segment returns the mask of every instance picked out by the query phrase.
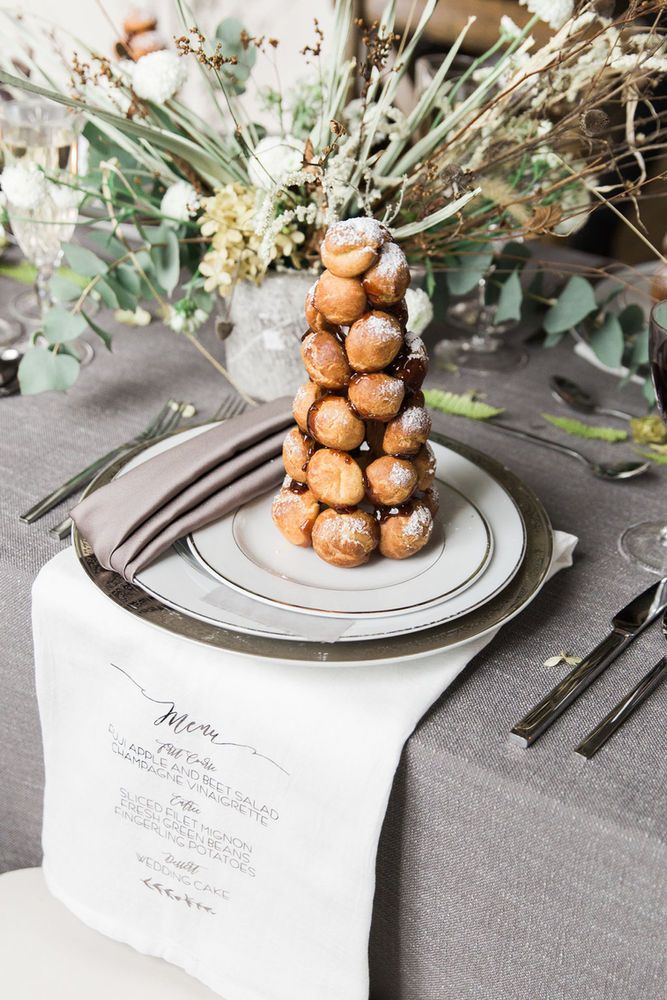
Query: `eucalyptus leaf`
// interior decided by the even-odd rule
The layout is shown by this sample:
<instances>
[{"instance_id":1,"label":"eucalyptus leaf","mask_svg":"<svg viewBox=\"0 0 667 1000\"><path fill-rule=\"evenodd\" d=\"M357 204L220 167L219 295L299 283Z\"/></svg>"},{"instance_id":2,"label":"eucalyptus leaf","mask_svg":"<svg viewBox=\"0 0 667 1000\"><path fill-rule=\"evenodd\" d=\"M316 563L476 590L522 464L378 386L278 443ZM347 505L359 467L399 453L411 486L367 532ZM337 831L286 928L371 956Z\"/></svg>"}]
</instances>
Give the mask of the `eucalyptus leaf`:
<instances>
[{"instance_id":1,"label":"eucalyptus leaf","mask_svg":"<svg viewBox=\"0 0 667 1000\"><path fill-rule=\"evenodd\" d=\"M647 324L643 309L637 303L631 303L624 308L618 315L618 319L626 338L636 336L647 329Z\"/></svg>"},{"instance_id":2,"label":"eucalyptus leaf","mask_svg":"<svg viewBox=\"0 0 667 1000\"><path fill-rule=\"evenodd\" d=\"M544 318L543 325L544 329L548 334L563 333L574 327L598 308L592 284L578 274L570 278L556 301L549 309Z\"/></svg>"},{"instance_id":3,"label":"eucalyptus leaf","mask_svg":"<svg viewBox=\"0 0 667 1000\"><path fill-rule=\"evenodd\" d=\"M557 332L548 334L543 343L543 347L548 349L553 348L559 344L562 340L564 336L564 332Z\"/></svg>"},{"instance_id":4,"label":"eucalyptus leaf","mask_svg":"<svg viewBox=\"0 0 667 1000\"><path fill-rule=\"evenodd\" d=\"M518 270L514 270L503 284L500 291L497 308L494 317L494 323L499 324L513 320L519 320L521 317L521 307L523 299L523 291Z\"/></svg>"},{"instance_id":5,"label":"eucalyptus leaf","mask_svg":"<svg viewBox=\"0 0 667 1000\"><path fill-rule=\"evenodd\" d=\"M52 277L49 283L49 287L50 293L54 302L59 303L74 301L78 299L82 290L82 286L66 276L56 272Z\"/></svg>"},{"instance_id":6,"label":"eucalyptus leaf","mask_svg":"<svg viewBox=\"0 0 667 1000\"><path fill-rule=\"evenodd\" d=\"M112 351L112 338L110 334L93 321L89 315L82 311L82 315L84 316L86 322L92 331L101 339L108 351Z\"/></svg>"},{"instance_id":7,"label":"eucalyptus leaf","mask_svg":"<svg viewBox=\"0 0 667 1000\"><path fill-rule=\"evenodd\" d=\"M54 345L58 343L74 340L85 330L86 322L80 313L73 313L61 306L55 305L46 314L43 325L43 333L48 343Z\"/></svg>"},{"instance_id":8,"label":"eucalyptus leaf","mask_svg":"<svg viewBox=\"0 0 667 1000\"><path fill-rule=\"evenodd\" d=\"M649 360L649 333L648 328L644 328L637 336L632 347L632 351L630 365L635 370L644 364L647 364Z\"/></svg>"},{"instance_id":9,"label":"eucalyptus leaf","mask_svg":"<svg viewBox=\"0 0 667 1000\"><path fill-rule=\"evenodd\" d=\"M610 313L605 316L602 325L591 334L589 343L597 358L607 367L616 368L620 366L622 362L624 346L623 330L617 316Z\"/></svg>"},{"instance_id":10,"label":"eucalyptus leaf","mask_svg":"<svg viewBox=\"0 0 667 1000\"><path fill-rule=\"evenodd\" d=\"M451 294L459 296L466 295L476 287L488 270L493 260L493 255L488 250L463 256L457 258L452 270L447 272L446 278L448 287Z\"/></svg>"},{"instance_id":11,"label":"eucalyptus leaf","mask_svg":"<svg viewBox=\"0 0 667 1000\"><path fill-rule=\"evenodd\" d=\"M114 269L114 274L121 285L129 292L135 295L139 295L141 286L141 280L135 268L128 264L122 264Z\"/></svg>"},{"instance_id":12,"label":"eucalyptus leaf","mask_svg":"<svg viewBox=\"0 0 667 1000\"><path fill-rule=\"evenodd\" d=\"M116 297L116 304L114 308L130 309L132 310L136 307L137 301L137 296L127 290L113 274L108 274L104 280L105 283Z\"/></svg>"},{"instance_id":13,"label":"eucalyptus leaf","mask_svg":"<svg viewBox=\"0 0 667 1000\"><path fill-rule=\"evenodd\" d=\"M151 257L159 283L168 295L172 293L178 282L180 270L180 260L178 240L174 231L169 226L160 227L162 239L154 244L151 251Z\"/></svg>"},{"instance_id":14,"label":"eucalyptus leaf","mask_svg":"<svg viewBox=\"0 0 667 1000\"><path fill-rule=\"evenodd\" d=\"M96 284L95 288L103 302L107 307L113 309L118 308L119 303L116 293L108 281L108 279L100 279Z\"/></svg>"},{"instance_id":15,"label":"eucalyptus leaf","mask_svg":"<svg viewBox=\"0 0 667 1000\"><path fill-rule=\"evenodd\" d=\"M105 274L109 266L90 250L77 244L64 244L63 248L65 257L68 263L75 273L91 278Z\"/></svg>"},{"instance_id":16,"label":"eucalyptus leaf","mask_svg":"<svg viewBox=\"0 0 667 1000\"><path fill-rule=\"evenodd\" d=\"M58 391L64 391L71 387L78 377L80 365L78 360L67 354L55 353L43 347L34 347L25 352L19 366L18 375L21 392L25 395L31 395L53 390Z\"/></svg>"}]
</instances>

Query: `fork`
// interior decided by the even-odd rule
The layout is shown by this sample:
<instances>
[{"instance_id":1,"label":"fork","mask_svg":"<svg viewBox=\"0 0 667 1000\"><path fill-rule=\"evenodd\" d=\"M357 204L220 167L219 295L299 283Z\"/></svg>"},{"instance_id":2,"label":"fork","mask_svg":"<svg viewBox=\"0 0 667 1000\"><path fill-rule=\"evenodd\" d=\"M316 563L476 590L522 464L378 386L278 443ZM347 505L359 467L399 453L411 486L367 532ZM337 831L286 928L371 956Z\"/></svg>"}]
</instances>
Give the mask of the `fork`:
<instances>
[{"instance_id":1,"label":"fork","mask_svg":"<svg viewBox=\"0 0 667 1000\"><path fill-rule=\"evenodd\" d=\"M174 405L170 408L166 419L153 427L152 433L143 432L135 438L116 449L115 453L110 453L105 457L106 461L90 477L82 486L88 485L99 471L111 462L129 452L138 444L150 442L176 429L183 418L192 416L195 410L192 404L185 402L178 402L171 400ZM71 517L67 516L66 518L49 529L49 533L61 540L68 536L72 527Z\"/></svg>"},{"instance_id":2,"label":"fork","mask_svg":"<svg viewBox=\"0 0 667 1000\"><path fill-rule=\"evenodd\" d=\"M246 409L247 405L244 400L236 396L225 397L211 419L212 422L220 421L228 419L241 413Z\"/></svg>"},{"instance_id":3,"label":"fork","mask_svg":"<svg viewBox=\"0 0 667 1000\"><path fill-rule=\"evenodd\" d=\"M171 398L144 430L123 444L118 446L96 460L38 502L29 510L19 516L19 520L29 524L33 523L79 489L87 485L94 477L98 471L125 451L150 438L164 432L163 428L172 421L181 404Z\"/></svg>"}]
</instances>

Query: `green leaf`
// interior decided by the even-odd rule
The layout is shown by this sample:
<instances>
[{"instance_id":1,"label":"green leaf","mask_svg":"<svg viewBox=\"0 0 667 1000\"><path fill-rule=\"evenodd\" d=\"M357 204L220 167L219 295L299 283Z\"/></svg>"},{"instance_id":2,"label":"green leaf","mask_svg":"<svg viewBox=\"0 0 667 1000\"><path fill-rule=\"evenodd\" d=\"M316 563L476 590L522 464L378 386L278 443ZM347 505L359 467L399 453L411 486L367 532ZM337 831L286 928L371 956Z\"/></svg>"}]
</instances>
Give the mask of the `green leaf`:
<instances>
[{"instance_id":1,"label":"green leaf","mask_svg":"<svg viewBox=\"0 0 667 1000\"><path fill-rule=\"evenodd\" d=\"M54 306L47 312L43 326L43 332L48 343L54 345L58 343L74 340L85 330L86 323L81 313L73 313L61 306Z\"/></svg>"},{"instance_id":2,"label":"green leaf","mask_svg":"<svg viewBox=\"0 0 667 1000\"><path fill-rule=\"evenodd\" d=\"M645 378L642 389L644 397L651 408L656 405L656 398L653 383L651 378Z\"/></svg>"},{"instance_id":3,"label":"green leaf","mask_svg":"<svg viewBox=\"0 0 667 1000\"><path fill-rule=\"evenodd\" d=\"M137 272L134 267L128 264L122 264L113 270L119 282L129 293L139 296L141 284L141 280Z\"/></svg>"},{"instance_id":4,"label":"green leaf","mask_svg":"<svg viewBox=\"0 0 667 1000\"><path fill-rule=\"evenodd\" d=\"M571 435L591 440L604 441L610 443L615 443L627 440L629 432L614 428L588 425L576 419L567 417L561 417L543 413L542 418L559 429Z\"/></svg>"},{"instance_id":5,"label":"green leaf","mask_svg":"<svg viewBox=\"0 0 667 1000\"><path fill-rule=\"evenodd\" d=\"M110 334L93 321L89 315L82 311L82 314L91 330L101 339L108 351L112 351L112 338Z\"/></svg>"},{"instance_id":6,"label":"green leaf","mask_svg":"<svg viewBox=\"0 0 667 1000\"><path fill-rule=\"evenodd\" d=\"M100 279L96 284L95 289L106 306L113 309L118 308L118 299L114 290L109 284L107 279Z\"/></svg>"},{"instance_id":7,"label":"green leaf","mask_svg":"<svg viewBox=\"0 0 667 1000\"><path fill-rule=\"evenodd\" d=\"M157 278L162 288L170 295L178 283L180 268L179 244L175 233L170 227L160 226L161 238L158 245L153 245L151 251L151 259L154 265Z\"/></svg>"},{"instance_id":8,"label":"green leaf","mask_svg":"<svg viewBox=\"0 0 667 1000\"><path fill-rule=\"evenodd\" d=\"M107 285L116 298L116 305L112 308L134 309L136 304L136 296L131 293L114 277L109 273L104 280Z\"/></svg>"},{"instance_id":9,"label":"green leaf","mask_svg":"<svg viewBox=\"0 0 667 1000\"><path fill-rule=\"evenodd\" d=\"M473 398L472 394L458 394L447 391L434 389L425 391L424 395L427 406L445 413L456 416L460 416L476 420L484 420L498 415L504 411L500 409Z\"/></svg>"},{"instance_id":10,"label":"green leaf","mask_svg":"<svg viewBox=\"0 0 667 1000\"><path fill-rule=\"evenodd\" d=\"M66 260L75 273L91 278L100 275L104 275L108 269L108 265L95 254L86 248L75 244L65 244L63 247Z\"/></svg>"},{"instance_id":11,"label":"green leaf","mask_svg":"<svg viewBox=\"0 0 667 1000\"><path fill-rule=\"evenodd\" d=\"M557 332L548 334L543 343L543 348L552 348L558 345L562 340L564 336L564 332Z\"/></svg>"},{"instance_id":12,"label":"green leaf","mask_svg":"<svg viewBox=\"0 0 667 1000\"><path fill-rule=\"evenodd\" d=\"M125 246L111 233L100 230L95 230L89 233L88 238L102 251L107 253L116 259L124 256L127 251Z\"/></svg>"},{"instance_id":13,"label":"green leaf","mask_svg":"<svg viewBox=\"0 0 667 1000\"><path fill-rule=\"evenodd\" d=\"M82 288L80 284L60 273L56 272L52 277L49 283L49 287L51 295L54 301L59 303L73 301L79 298Z\"/></svg>"},{"instance_id":14,"label":"green leaf","mask_svg":"<svg viewBox=\"0 0 667 1000\"><path fill-rule=\"evenodd\" d=\"M34 285L36 277L36 269L34 265L30 264L26 260L16 265L0 265L0 276L8 278L22 284L29 285Z\"/></svg>"},{"instance_id":15,"label":"green leaf","mask_svg":"<svg viewBox=\"0 0 667 1000\"><path fill-rule=\"evenodd\" d=\"M58 391L64 391L71 387L78 377L80 365L78 360L66 354L55 353L42 347L35 347L26 351L19 366L18 375L21 391L25 396L53 390Z\"/></svg>"},{"instance_id":16,"label":"green leaf","mask_svg":"<svg viewBox=\"0 0 667 1000\"><path fill-rule=\"evenodd\" d=\"M521 307L523 299L523 292L518 270L514 270L501 287L497 308L494 317L494 324L500 324L512 320L519 320L521 317Z\"/></svg>"},{"instance_id":17,"label":"green leaf","mask_svg":"<svg viewBox=\"0 0 667 1000\"><path fill-rule=\"evenodd\" d=\"M657 450L656 446L654 446L650 451L639 449L635 449L636 453L642 457L660 465L667 465L667 454Z\"/></svg>"},{"instance_id":18,"label":"green leaf","mask_svg":"<svg viewBox=\"0 0 667 1000\"><path fill-rule=\"evenodd\" d=\"M463 256L457 257L454 269L446 273L446 281L451 294L459 296L467 294L473 290L488 270L493 260L492 252L484 251Z\"/></svg>"},{"instance_id":19,"label":"green leaf","mask_svg":"<svg viewBox=\"0 0 667 1000\"><path fill-rule=\"evenodd\" d=\"M647 330L647 323L645 318L643 309L638 304L632 303L624 308L617 316L625 337L628 338L636 336Z\"/></svg>"},{"instance_id":20,"label":"green leaf","mask_svg":"<svg viewBox=\"0 0 667 1000\"><path fill-rule=\"evenodd\" d=\"M612 313L605 315L602 325L591 334L589 341L590 346L601 363L610 368L618 368L622 362L624 343L623 331L619 319Z\"/></svg>"},{"instance_id":21,"label":"green leaf","mask_svg":"<svg viewBox=\"0 0 667 1000\"><path fill-rule=\"evenodd\" d=\"M642 365L648 363L649 359L649 331L647 327L637 334L632 348L632 352L630 362L630 367L636 370Z\"/></svg>"},{"instance_id":22,"label":"green leaf","mask_svg":"<svg viewBox=\"0 0 667 1000\"><path fill-rule=\"evenodd\" d=\"M591 283L580 276L576 275L570 278L557 300L549 309L544 317L543 326L547 334L566 332L575 326L598 308Z\"/></svg>"}]
</instances>

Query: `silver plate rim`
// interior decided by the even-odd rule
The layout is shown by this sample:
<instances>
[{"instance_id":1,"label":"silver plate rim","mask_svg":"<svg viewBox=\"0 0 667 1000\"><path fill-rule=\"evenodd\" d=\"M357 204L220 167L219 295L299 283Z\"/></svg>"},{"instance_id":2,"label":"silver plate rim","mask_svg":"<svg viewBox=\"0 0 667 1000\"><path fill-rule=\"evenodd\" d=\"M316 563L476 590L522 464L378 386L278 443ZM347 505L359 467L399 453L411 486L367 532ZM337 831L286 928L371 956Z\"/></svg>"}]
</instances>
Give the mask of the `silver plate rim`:
<instances>
[{"instance_id":1,"label":"silver plate rim","mask_svg":"<svg viewBox=\"0 0 667 1000\"><path fill-rule=\"evenodd\" d=\"M280 655L276 655L275 639L251 635L208 623L166 606L144 591L99 564L91 548L75 527L72 536L76 557L91 581L115 604L146 623L189 640L236 654L274 661L331 665L364 665L370 663L386 663L413 657L417 658L460 645L486 634L518 614L540 590L546 579L553 556L553 532L548 515L535 493L510 470L478 449L439 433L432 433L433 439L477 464L497 480L513 500L524 521L526 546L524 558L516 574L499 594L479 608L450 622L398 636L356 640L343 643L320 643L302 639L286 639L280 642ZM141 445L104 469L85 491L87 495L107 484L129 460L156 441L149 444Z\"/></svg>"}]
</instances>

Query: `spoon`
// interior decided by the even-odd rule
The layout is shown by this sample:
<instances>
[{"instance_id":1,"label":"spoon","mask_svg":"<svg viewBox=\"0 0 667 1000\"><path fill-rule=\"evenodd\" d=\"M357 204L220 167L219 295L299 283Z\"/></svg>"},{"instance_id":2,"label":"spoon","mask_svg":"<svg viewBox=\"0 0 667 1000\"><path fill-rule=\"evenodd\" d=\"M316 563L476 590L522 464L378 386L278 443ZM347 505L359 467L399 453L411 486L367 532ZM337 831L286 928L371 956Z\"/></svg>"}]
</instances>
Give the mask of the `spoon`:
<instances>
[{"instance_id":1,"label":"spoon","mask_svg":"<svg viewBox=\"0 0 667 1000\"><path fill-rule=\"evenodd\" d=\"M634 419L634 415L621 410L597 405L591 396L582 388L575 383L563 376L555 375L550 378L549 383L552 395L557 399L576 412L609 416L628 421Z\"/></svg>"},{"instance_id":2,"label":"spoon","mask_svg":"<svg viewBox=\"0 0 667 1000\"><path fill-rule=\"evenodd\" d=\"M584 464L597 478L608 481L613 481L631 479L644 473L651 467L649 462L628 461L616 463L596 463L575 449L568 446L520 429L509 426L494 420L485 421L486 425L504 433L539 445L543 447L569 456Z\"/></svg>"}]
</instances>

